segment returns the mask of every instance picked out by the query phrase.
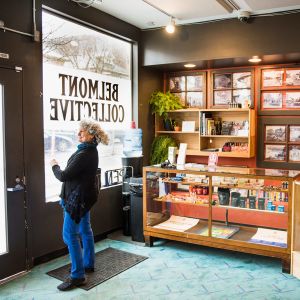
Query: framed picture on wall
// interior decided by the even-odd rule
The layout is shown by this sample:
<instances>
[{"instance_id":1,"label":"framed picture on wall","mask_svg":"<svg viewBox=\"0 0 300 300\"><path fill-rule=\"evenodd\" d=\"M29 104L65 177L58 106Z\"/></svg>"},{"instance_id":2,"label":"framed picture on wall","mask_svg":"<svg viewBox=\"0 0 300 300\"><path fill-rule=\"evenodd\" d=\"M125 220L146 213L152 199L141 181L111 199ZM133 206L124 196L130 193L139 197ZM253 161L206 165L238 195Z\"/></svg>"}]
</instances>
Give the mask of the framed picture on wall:
<instances>
[{"instance_id":1,"label":"framed picture on wall","mask_svg":"<svg viewBox=\"0 0 300 300\"><path fill-rule=\"evenodd\" d=\"M300 145L289 145L289 161L292 162L300 162Z\"/></svg>"},{"instance_id":2,"label":"framed picture on wall","mask_svg":"<svg viewBox=\"0 0 300 300\"><path fill-rule=\"evenodd\" d=\"M265 147L265 152L264 159L268 161L286 161L286 146L284 145L278 145L270 144L266 144Z\"/></svg>"},{"instance_id":3,"label":"framed picture on wall","mask_svg":"<svg viewBox=\"0 0 300 300\"><path fill-rule=\"evenodd\" d=\"M231 88L232 86L232 74L214 74L213 84L213 88L216 89L224 89Z\"/></svg>"},{"instance_id":4,"label":"framed picture on wall","mask_svg":"<svg viewBox=\"0 0 300 300\"><path fill-rule=\"evenodd\" d=\"M233 73L233 88L250 88L251 86L251 72L242 72L238 73Z\"/></svg>"},{"instance_id":5,"label":"framed picture on wall","mask_svg":"<svg viewBox=\"0 0 300 300\"><path fill-rule=\"evenodd\" d=\"M247 108L249 103L250 105L251 103L251 90L249 89L235 89L237 90L233 90L233 103L237 103L242 105L240 106L243 108Z\"/></svg>"},{"instance_id":6,"label":"framed picture on wall","mask_svg":"<svg viewBox=\"0 0 300 300\"><path fill-rule=\"evenodd\" d=\"M186 105L185 100L185 92L181 92L183 93L174 93L174 96L175 94L178 98L179 96L180 101L184 107Z\"/></svg>"},{"instance_id":7,"label":"framed picture on wall","mask_svg":"<svg viewBox=\"0 0 300 300\"><path fill-rule=\"evenodd\" d=\"M262 71L262 87L279 87L283 85L283 76L284 72L282 69L278 70L271 70L267 69Z\"/></svg>"},{"instance_id":8,"label":"framed picture on wall","mask_svg":"<svg viewBox=\"0 0 300 300\"><path fill-rule=\"evenodd\" d=\"M285 142L286 140L286 126L284 125L265 125L265 141L268 142Z\"/></svg>"},{"instance_id":9,"label":"framed picture on wall","mask_svg":"<svg viewBox=\"0 0 300 300\"><path fill-rule=\"evenodd\" d=\"M277 109L282 108L283 101L281 100L283 99L282 92L263 92L262 95L261 104L262 102L262 108L265 109Z\"/></svg>"},{"instance_id":10,"label":"framed picture on wall","mask_svg":"<svg viewBox=\"0 0 300 300\"><path fill-rule=\"evenodd\" d=\"M186 77L187 83L187 91L202 91L203 87L203 75L197 75L193 76L188 76Z\"/></svg>"},{"instance_id":11,"label":"framed picture on wall","mask_svg":"<svg viewBox=\"0 0 300 300\"><path fill-rule=\"evenodd\" d=\"M232 99L232 90L227 90L225 91L214 91L214 99L213 106L228 106Z\"/></svg>"},{"instance_id":12,"label":"framed picture on wall","mask_svg":"<svg viewBox=\"0 0 300 300\"><path fill-rule=\"evenodd\" d=\"M169 88L171 92L180 92L185 90L185 76L180 76L176 77L170 77L169 82Z\"/></svg>"},{"instance_id":13,"label":"framed picture on wall","mask_svg":"<svg viewBox=\"0 0 300 300\"><path fill-rule=\"evenodd\" d=\"M300 143L300 126L294 126L290 125L289 128L289 142Z\"/></svg>"},{"instance_id":14,"label":"framed picture on wall","mask_svg":"<svg viewBox=\"0 0 300 300\"><path fill-rule=\"evenodd\" d=\"M204 107L203 98L203 93L201 92L187 92L187 101L186 105L189 107L193 107L202 108Z\"/></svg>"},{"instance_id":15,"label":"framed picture on wall","mask_svg":"<svg viewBox=\"0 0 300 300\"><path fill-rule=\"evenodd\" d=\"M300 91L293 91L289 92L286 92L286 108L291 108L300 109Z\"/></svg>"},{"instance_id":16,"label":"framed picture on wall","mask_svg":"<svg viewBox=\"0 0 300 300\"><path fill-rule=\"evenodd\" d=\"M300 88L300 69L287 69L286 72L286 85L289 86L299 86Z\"/></svg>"}]
</instances>

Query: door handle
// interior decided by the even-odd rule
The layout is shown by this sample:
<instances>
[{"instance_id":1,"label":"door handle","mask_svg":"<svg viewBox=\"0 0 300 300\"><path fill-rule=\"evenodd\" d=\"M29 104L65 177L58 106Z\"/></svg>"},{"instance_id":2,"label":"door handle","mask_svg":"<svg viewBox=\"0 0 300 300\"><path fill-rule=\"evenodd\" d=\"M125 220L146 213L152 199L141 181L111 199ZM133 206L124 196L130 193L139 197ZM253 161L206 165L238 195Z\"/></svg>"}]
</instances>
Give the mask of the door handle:
<instances>
[{"instance_id":1,"label":"door handle","mask_svg":"<svg viewBox=\"0 0 300 300\"><path fill-rule=\"evenodd\" d=\"M11 187L7 188L7 191L10 192L15 192L24 190L24 187L20 186L22 187Z\"/></svg>"},{"instance_id":2,"label":"door handle","mask_svg":"<svg viewBox=\"0 0 300 300\"><path fill-rule=\"evenodd\" d=\"M16 176L15 180L16 184L14 187L9 187L8 186L7 191L11 192L15 192L24 190L24 185L22 181L19 177L20 176Z\"/></svg>"}]
</instances>

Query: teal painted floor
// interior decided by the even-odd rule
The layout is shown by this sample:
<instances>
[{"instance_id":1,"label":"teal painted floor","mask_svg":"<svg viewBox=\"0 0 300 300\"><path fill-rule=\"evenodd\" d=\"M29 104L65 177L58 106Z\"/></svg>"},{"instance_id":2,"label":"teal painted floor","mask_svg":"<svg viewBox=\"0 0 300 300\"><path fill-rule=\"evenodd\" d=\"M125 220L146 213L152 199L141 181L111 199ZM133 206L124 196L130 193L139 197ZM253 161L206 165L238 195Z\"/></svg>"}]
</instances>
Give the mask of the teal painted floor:
<instances>
[{"instance_id":1,"label":"teal painted floor","mask_svg":"<svg viewBox=\"0 0 300 300\"><path fill-rule=\"evenodd\" d=\"M68 255L35 267L27 275L0 286L0 300L26 299L31 300L38 300L42 299L49 300L74 299L74 300L139 299L143 300L150 299L198 299L202 300L211 299L241 299L246 300L253 299L257 300L300 299L300 280L290 275L281 272L281 264L279 260L247 254L245 254L174 242L159 241L151 248L118 240L106 239L96 243L96 251L111 247L142 255L148 256L148 259L88 291L77 289L67 292L60 292L56 288L60 281L44 274L48 271L63 265L69 262Z\"/></svg>"}]
</instances>

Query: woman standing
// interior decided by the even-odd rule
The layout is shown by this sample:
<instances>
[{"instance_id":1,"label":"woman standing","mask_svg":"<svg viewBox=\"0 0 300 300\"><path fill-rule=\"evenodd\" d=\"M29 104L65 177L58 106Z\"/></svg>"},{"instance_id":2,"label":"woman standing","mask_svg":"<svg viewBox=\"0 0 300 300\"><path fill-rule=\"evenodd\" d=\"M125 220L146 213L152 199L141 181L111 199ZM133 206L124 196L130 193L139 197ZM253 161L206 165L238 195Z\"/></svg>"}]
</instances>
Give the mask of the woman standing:
<instances>
[{"instance_id":1,"label":"woman standing","mask_svg":"<svg viewBox=\"0 0 300 300\"><path fill-rule=\"evenodd\" d=\"M63 182L60 196L62 205L64 209L63 239L68 248L71 261L71 268L70 277L57 287L60 291L66 291L86 283L85 273L94 272L94 262L95 258L93 233L91 228L90 219L90 210L97 200L96 173L98 166L98 154L97 147L98 143L108 144L108 135L103 131L98 123L92 120L82 120L80 124L78 135L78 139L80 143L76 152L72 154L67 163L66 169L62 171L58 163L54 158L50 163L54 174L59 181ZM82 240L83 252L81 248L80 239Z\"/></svg>"}]
</instances>

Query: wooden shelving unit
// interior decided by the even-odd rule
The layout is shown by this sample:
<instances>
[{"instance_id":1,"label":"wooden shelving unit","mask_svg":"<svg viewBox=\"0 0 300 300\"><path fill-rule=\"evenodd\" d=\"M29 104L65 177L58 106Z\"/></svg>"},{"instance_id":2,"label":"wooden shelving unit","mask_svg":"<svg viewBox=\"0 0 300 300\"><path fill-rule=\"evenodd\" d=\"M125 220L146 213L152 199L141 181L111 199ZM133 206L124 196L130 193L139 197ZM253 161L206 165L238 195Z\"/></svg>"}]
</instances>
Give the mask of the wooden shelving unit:
<instances>
[{"instance_id":1,"label":"wooden shelving unit","mask_svg":"<svg viewBox=\"0 0 300 300\"><path fill-rule=\"evenodd\" d=\"M255 156L255 125L256 119L254 109L248 109L200 109L191 108L189 109L182 109L169 112L169 116L177 122L182 128L182 121L194 121L196 130L194 132L172 131L164 131L163 122L161 118L156 117L155 122L155 131L156 135L167 134L173 136L179 143L187 143L187 155L209 156L211 152L209 149L220 149L216 153L221 157L232 157L249 158ZM201 132L203 124L203 118L205 114L209 114L212 119L228 122L231 121L241 122L248 121L248 135L230 135L202 134ZM244 144L248 144L248 149L245 151L236 151L224 152L220 151L226 142L230 142Z\"/></svg>"}]
</instances>

